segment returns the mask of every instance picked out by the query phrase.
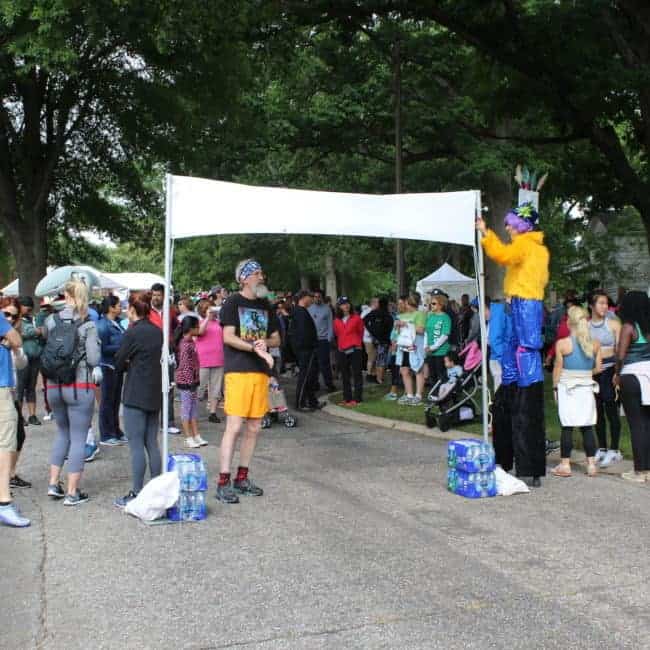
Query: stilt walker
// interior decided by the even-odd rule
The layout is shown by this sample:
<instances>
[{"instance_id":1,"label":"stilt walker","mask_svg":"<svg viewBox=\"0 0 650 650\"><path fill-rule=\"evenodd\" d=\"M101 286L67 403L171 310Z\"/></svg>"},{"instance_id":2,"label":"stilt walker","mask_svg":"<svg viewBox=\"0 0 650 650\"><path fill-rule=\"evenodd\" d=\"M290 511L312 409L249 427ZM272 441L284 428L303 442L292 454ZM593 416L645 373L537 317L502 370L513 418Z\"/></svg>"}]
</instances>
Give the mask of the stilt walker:
<instances>
[{"instance_id":1,"label":"stilt walker","mask_svg":"<svg viewBox=\"0 0 650 650\"><path fill-rule=\"evenodd\" d=\"M506 309L505 346L502 362L502 384L495 396L493 428L498 461L506 471L512 468L513 455L517 477L532 477L532 486L539 487L546 470L544 406L544 379L541 353L543 345L543 297L548 280L549 253L543 242L544 236L539 227L539 190L546 179L546 175L537 183L535 174L531 175L518 167L516 178L520 185L518 206L505 216L505 227L512 243L505 243L479 218L476 226L484 235L482 243L486 255L498 264L505 267L504 290L508 303Z\"/></svg>"}]
</instances>

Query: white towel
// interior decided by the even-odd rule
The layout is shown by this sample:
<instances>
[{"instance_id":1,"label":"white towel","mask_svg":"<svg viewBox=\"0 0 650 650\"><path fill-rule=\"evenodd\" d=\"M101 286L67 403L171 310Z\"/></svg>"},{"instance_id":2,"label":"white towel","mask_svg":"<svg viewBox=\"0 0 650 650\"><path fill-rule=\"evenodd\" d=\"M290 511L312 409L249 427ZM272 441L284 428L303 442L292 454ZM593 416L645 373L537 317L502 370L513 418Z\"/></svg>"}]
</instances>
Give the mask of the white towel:
<instances>
[{"instance_id":1,"label":"white towel","mask_svg":"<svg viewBox=\"0 0 650 650\"><path fill-rule=\"evenodd\" d=\"M650 405L650 361L642 361L630 364L624 366L621 371L621 375L626 374L636 376L639 382L641 391L641 399L642 405Z\"/></svg>"}]
</instances>

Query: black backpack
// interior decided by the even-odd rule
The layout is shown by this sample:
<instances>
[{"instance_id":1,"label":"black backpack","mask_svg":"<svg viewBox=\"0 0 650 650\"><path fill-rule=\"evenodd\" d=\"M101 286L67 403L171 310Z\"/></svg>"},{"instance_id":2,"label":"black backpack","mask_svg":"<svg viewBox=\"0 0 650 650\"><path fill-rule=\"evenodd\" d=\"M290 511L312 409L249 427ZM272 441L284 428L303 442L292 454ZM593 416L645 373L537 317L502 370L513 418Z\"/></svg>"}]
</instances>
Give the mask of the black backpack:
<instances>
[{"instance_id":1,"label":"black backpack","mask_svg":"<svg viewBox=\"0 0 650 650\"><path fill-rule=\"evenodd\" d=\"M46 344L41 357L41 369L46 378L63 385L75 383L78 364L85 356L85 349L80 353L79 346L79 328L89 319L62 319L59 314L54 314L55 327L48 334Z\"/></svg>"}]
</instances>

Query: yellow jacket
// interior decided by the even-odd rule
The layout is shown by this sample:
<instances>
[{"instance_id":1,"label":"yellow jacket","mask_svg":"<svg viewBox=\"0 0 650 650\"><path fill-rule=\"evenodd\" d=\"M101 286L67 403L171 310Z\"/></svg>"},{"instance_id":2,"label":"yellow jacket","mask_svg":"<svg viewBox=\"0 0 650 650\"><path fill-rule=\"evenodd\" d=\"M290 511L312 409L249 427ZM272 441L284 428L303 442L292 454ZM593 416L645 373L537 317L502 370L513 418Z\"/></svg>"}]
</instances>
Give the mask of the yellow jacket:
<instances>
[{"instance_id":1,"label":"yellow jacket","mask_svg":"<svg viewBox=\"0 0 650 650\"><path fill-rule=\"evenodd\" d=\"M499 265L506 267L504 282L504 292L507 296L528 299L542 300L549 277L548 265L550 256L548 250L543 243L543 232L534 231L517 235L510 244L504 244L492 230L488 230L485 236L481 241L486 254Z\"/></svg>"}]
</instances>

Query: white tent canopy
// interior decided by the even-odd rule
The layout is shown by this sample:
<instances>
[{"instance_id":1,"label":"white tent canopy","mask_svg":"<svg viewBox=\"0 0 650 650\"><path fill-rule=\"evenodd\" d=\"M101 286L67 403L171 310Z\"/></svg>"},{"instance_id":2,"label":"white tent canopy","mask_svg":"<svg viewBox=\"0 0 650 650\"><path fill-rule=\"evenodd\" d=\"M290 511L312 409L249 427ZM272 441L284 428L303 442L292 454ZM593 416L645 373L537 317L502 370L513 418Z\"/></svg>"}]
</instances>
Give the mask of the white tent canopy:
<instances>
[{"instance_id":1,"label":"white tent canopy","mask_svg":"<svg viewBox=\"0 0 650 650\"><path fill-rule=\"evenodd\" d=\"M166 179L165 277L166 295L171 295L173 240L189 237L228 234L302 234L359 236L434 241L472 246L475 252L475 263L482 293L482 249L476 246L475 219L481 208L479 191L382 195L353 194L261 187L167 174ZM164 310L162 362L163 394L162 417L163 431L167 433L169 389L169 310ZM483 435L487 441L487 363L484 346L483 371ZM483 300L479 300L482 339L486 340ZM162 454L165 464L168 450L168 436L164 434Z\"/></svg>"},{"instance_id":2,"label":"white tent canopy","mask_svg":"<svg viewBox=\"0 0 650 650\"><path fill-rule=\"evenodd\" d=\"M449 264L445 262L442 266L424 278L418 281L416 285L416 289L423 297L435 288L441 289L452 299L459 300L462 294L468 294L472 297L476 295L476 280L461 273Z\"/></svg>"},{"instance_id":3,"label":"white tent canopy","mask_svg":"<svg viewBox=\"0 0 650 650\"><path fill-rule=\"evenodd\" d=\"M159 283L164 284L164 278L157 274L141 272L127 273L112 273L102 272L101 275L114 282L117 287L133 291L140 291L149 290L153 284Z\"/></svg>"},{"instance_id":4,"label":"white tent canopy","mask_svg":"<svg viewBox=\"0 0 650 650\"><path fill-rule=\"evenodd\" d=\"M1 293L5 296L9 296L13 297L19 295L19 279L15 279L7 285L0 290Z\"/></svg>"}]
</instances>

